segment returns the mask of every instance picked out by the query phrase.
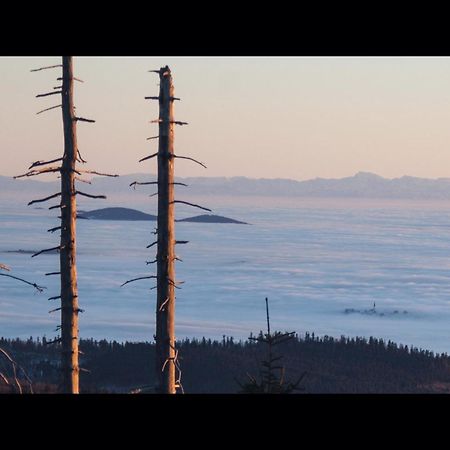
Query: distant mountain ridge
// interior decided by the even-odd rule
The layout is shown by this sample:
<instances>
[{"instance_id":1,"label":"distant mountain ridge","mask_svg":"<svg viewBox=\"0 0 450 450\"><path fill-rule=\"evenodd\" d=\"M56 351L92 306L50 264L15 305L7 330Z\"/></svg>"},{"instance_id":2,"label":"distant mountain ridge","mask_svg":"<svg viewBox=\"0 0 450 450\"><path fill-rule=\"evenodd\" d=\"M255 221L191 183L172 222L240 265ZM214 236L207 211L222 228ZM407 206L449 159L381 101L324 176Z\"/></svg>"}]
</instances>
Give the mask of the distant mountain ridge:
<instances>
[{"instance_id":1,"label":"distant mountain ridge","mask_svg":"<svg viewBox=\"0 0 450 450\"><path fill-rule=\"evenodd\" d=\"M382 198L403 199L443 199L450 200L450 178L444 178L430 179L408 176L390 179L368 172L359 172L353 176L337 179L318 178L302 181L287 179L255 179L244 177L213 177L177 178L178 181L188 184L189 188L182 188L185 195L255 196L316 197ZM154 192L148 186L139 186L134 191L129 185L134 181L145 181L154 180L155 176L140 174L122 175L114 179L95 177L91 189L95 193L111 193L135 196L149 195ZM30 198L37 193L50 193L54 189L58 190L59 181L44 182L36 180L15 180L10 177L0 176L0 197L17 194L22 196L25 192Z\"/></svg>"}]
</instances>

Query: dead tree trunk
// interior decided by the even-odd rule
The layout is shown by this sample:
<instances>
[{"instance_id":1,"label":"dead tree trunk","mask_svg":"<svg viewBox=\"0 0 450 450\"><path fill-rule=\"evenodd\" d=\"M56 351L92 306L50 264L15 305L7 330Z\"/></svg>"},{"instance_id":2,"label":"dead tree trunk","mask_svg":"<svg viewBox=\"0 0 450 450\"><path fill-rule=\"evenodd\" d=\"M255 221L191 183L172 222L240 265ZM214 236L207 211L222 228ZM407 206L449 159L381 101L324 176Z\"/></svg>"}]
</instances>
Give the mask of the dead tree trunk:
<instances>
[{"instance_id":1,"label":"dead tree trunk","mask_svg":"<svg viewBox=\"0 0 450 450\"><path fill-rule=\"evenodd\" d=\"M60 252L61 306L61 333L62 355L61 359L62 383L61 390L65 393L79 393L78 336L78 316L79 312L78 299L76 257L76 200L75 177L77 154L76 118L74 113L73 92L73 72L72 57L63 57L62 96L62 110L64 133L64 154L61 167L61 229Z\"/></svg>"},{"instance_id":2,"label":"dead tree trunk","mask_svg":"<svg viewBox=\"0 0 450 450\"><path fill-rule=\"evenodd\" d=\"M95 174L101 176L117 177L118 175L101 173L93 170L84 170L76 168L76 162L85 163L77 146L76 125L78 121L92 123L96 121L75 115L73 96L74 81L84 82L74 76L72 57L62 57L62 64L44 67L32 70L33 72L62 67L62 77L57 78L61 85L54 87L53 91L37 95L36 97L46 97L52 95L61 94L61 104L41 110L38 114L61 107L62 111L64 138L64 156L47 160L39 160L32 163L27 172L14 178L32 177L48 173L59 173L61 177L61 191L44 198L32 200L28 205L44 202L56 198L60 198L60 203L48 208L50 210L59 208L61 213L61 225L46 230L52 233L60 229L60 245L39 251L31 256L35 257L47 252L60 251L60 271L46 273L45 276L60 275L60 295L51 297L47 300L54 300L61 299L61 306L48 312L61 311L61 323L56 330L61 330L61 336L46 344L61 344L61 361L62 379L60 389L63 393L79 393L78 334L78 314L83 311L78 306L77 274L76 261L76 196L80 195L85 197L106 199L105 195L93 195L76 190L75 180L91 183L75 176L85 174Z\"/></svg>"},{"instance_id":3,"label":"dead tree trunk","mask_svg":"<svg viewBox=\"0 0 450 450\"><path fill-rule=\"evenodd\" d=\"M160 108L159 119L158 175L158 208L157 231L157 298L156 321L156 367L158 384L157 391L161 393L176 394L175 377L175 333L174 326L175 304L175 254L174 250L175 240L174 215L174 119L173 111L174 89L171 73L167 66L159 71L160 83L159 104Z\"/></svg>"},{"instance_id":4,"label":"dead tree trunk","mask_svg":"<svg viewBox=\"0 0 450 450\"><path fill-rule=\"evenodd\" d=\"M134 181L129 185L135 188L139 185L158 185L158 203L157 232L157 240L148 245L147 249L157 245L156 259L146 264L157 264L157 275L137 277L125 282L122 286L138 280L157 278L157 284L152 289L157 288L156 317L156 332L154 336L156 345L156 362L155 366L157 383L155 391L160 393L175 394L178 388L184 394L181 382L181 369L175 344L175 289L181 289L175 279L175 260L182 261L175 255L175 244L187 244L188 241L175 240L174 214L174 206L176 202L212 212L208 208L185 201L175 199L174 190L174 185L188 186L184 183L174 181L174 162L175 158L192 161L206 168L204 164L188 156L176 155L174 151L174 125L187 125L187 122L178 121L174 119L174 109L173 102L180 99L175 97L171 71L167 65L158 70L149 70L159 75L160 81L159 95L144 97L146 99L159 101L159 118L150 122L159 124L159 135L147 138L147 140L158 139L158 151L140 159L139 162L147 161L157 157L158 169L158 180L145 182Z\"/></svg>"}]
</instances>

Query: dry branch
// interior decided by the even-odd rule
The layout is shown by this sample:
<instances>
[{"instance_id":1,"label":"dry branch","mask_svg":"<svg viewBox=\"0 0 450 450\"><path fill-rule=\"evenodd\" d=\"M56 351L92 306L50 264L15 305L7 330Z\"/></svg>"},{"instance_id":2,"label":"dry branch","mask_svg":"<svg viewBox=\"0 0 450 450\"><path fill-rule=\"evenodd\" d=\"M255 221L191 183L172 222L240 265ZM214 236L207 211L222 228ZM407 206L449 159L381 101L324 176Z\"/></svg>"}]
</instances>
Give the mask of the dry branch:
<instances>
[{"instance_id":1,"label":"dry branch","mask_svg":"<svg viewBox=\"0 0 450 450\"><path fill-rule=\"evenodd\" d=\"M34 257L39 255L43 253L50 252L56 250L61 250L62 248L60 244L59 246L47 249L42 250L32 255L31 257Z\"/></svg>"},{"instance_id":2,"label":"dry branch","mask_svg":"<svg viewBox=\"0 0 450 450\"><path fill-rule=\"evenodd\" d=\"M100 175L98 176L115 177L119 177L119 175L117 174L111 174L103 173L92 170L80 170L81 173L89 174Z\"/></svg>"},{"instance_id":3,"label":"dry branch","mask_svg":"<svg viewBox=\"0 0 450 450\"><path fill-rule=\"evenodd\" d=\"M158 152L157 152L153 154L145 157L139 160L138 162L142 162L144 161L155 157L158 156Z\"/></svg>"},{"instance_id":4,"label":"dry branch","mask_svg":"<svg viewBox=\"0 0 450 450\"><path fill-rule=\"evenodd\" d=\"M177 289L182 289L176 285L179 284L185 283L183 282L179 282L177 283L172 280L173 279L167 278L167 280L169 284Z\"/></svg>"},{"instance_id":5,"label":"dry branch","mask_svg":"<svg viewBox=\"0 0 450 450\"><path fill-rule=\"evenodd\" d=\"M179 200L175 200L171 203L178 203L185 204L191 206L207 211L212 212L212 210L208 208L203 207L199 205L184 201Z\"/></svg>"},{"instance_id":6,"label":"dry branch","mask_svg":"<svg viewBox=\"0 0 450 450\"><path fill-rule=\"evenodd\" d=\"M77 190L75 193L89 198L98 199L105 199L108 198L104 195L93 195L82 192Z\"/></svg>"},{"instance_id":7,"label":"dry branch","mask_svg":"<svg viewBox=\"0 0 450 450\"><path fill-rule=\"evenodd\" d=\"M61 171L61 167L57 166L59 167L51 167L43 169L34 169L24 174L12 177L15 179L26 177L36 176L41 174L48 173L52 173Z\"/></svg>"},{"instance_id":8,"label":"dry branch","mask_svg":"<svg viewBox=\"0 0 450 450\"><path fill-rule=\"evenodd\" d=\"M159 134L158 136L153 136L146 138L146 140L150 140L159 138Z\"/></svg>"},{"instance_id":9,"label":"dry branch","mask_svg":"<svg viewBox=\"0 0 450 450\"><path fill-rule=\"evenodd\" d=\"M55 296L48 298L48 301L60 299L61 298L60 294L59 296Z\"/></svg>"},{"instance_id":10,"label":"dry branch","mask_svg":"<svg viewBox=\"0 0 450 450\"><path fill-rule=\"evenodd\" d=\"M133 185L133 189L136 189L135 185L155 185L159 183L157 182L139 182L135 181L129 184L131 185L128 186L132 187Z\"/></svg>"},{"instance_id":11,"label":"dry branch","mask_svg":"<svg viewBox=\"0 0 450 450\"><path fill-rule=\"evenodd\" d=\"M43 67L37 69L33 69L29 71L31 72L35 72L48 69L62 67L62 65L60 64L56 65L55 65Z\"/></svg>"},{"instance_id":12,"label":"dry branch","mask_svg":"<svg viewBox=\"0 0 450 450\"><path fill-rule=\"evenodd\" d=\"M205 168L207 168L207 166L201 162L190 157L180 156L173 154L172 156L175 158L189 160L194 162L200 165Z\"/></svg>"},{"instance_id":13,"label":"dry branch","mask_svg":"<svg viewBox=\"0 0 450 450\"><path fill-rule=\"evenodd\" d=\"M127 281L123 283L120 287L122 287L129 283L140 280L145 279L154 279L158 277L154 276L143 276L145 277L140 277L133 279Z\"/></svg>"},{"instance_id":14,"label":"dry branch","mask_svg":"<svg viewBox=\"0 0 450 450\"><path fill-rule=\"evenodd\" d=\"M146 247L146 248L150 248L158 243L158 241L156 241L152 243L147 246Z\"/></svg>"},{"instance_id":15,"label":"dry branch","mask_svg":"<svg viewBox=\"0 0 450 450\"><path fill-rule=\"evenodd\" d=\"M91 123L95 123L95 120L83 118L84 117L74 117L74 120L78 121Z\"/></svg>"},{"instance_id":16,"label":"dry branch","mask_svg":"<svg viewBox=\"0 0 450 450\"><path fill-rule=\"evenodd\" d=\"M49 345L58 343L62 342L62 339L61 338L57 338L55 339L50 341L46 341L45 344L45 345Z\"/></svg>"},{"instance_id":17,"label":"dry branch","mask_svg":"<svg viewBox=\"0 0 450 450\"><path fill-rule=\"evenodd\" d=\"M167 303L169 301L169 297L168 298L167 297L163 303L162 301L160 308L159 306L159 311L162 311L164 307Z\"/></svg>"},{"instance_id":18,"label":"dry branch","mask_svg":"<svg viewBox=\"0 0 450 450\"><path fill-rule=\"evenodd\" d=\"M45 276L58 275L62 274L61 273L60 271L56 272L53 272L45 273Z\"/></svg>"},{"instance_id":19,"label":"dry branch","mask_svg":"<svg viewBox=\"0 0 450 450\"><path fill-rule=\"evenodd\" d=\"M33 162L28 169L33 169L34 167L41 166L49 164L56 162L62 161L64 159L62 158L57 158L52 160L46 161L41 161L43 160Z\"/></svg>"},{"instance_id":20,"label":"dry branch","mask_svg":"<svg viewBox=\"0 0 450 450\"><path fill-rule=\"evenodd\" d=\"M62 195L61 194L60 192L57 193L42 199L33 200L28 203L27 205L29 206L36 203L44 202L57 197Z\"/></svg>"},{"instance_id":21,"label":"dry branch","mask_svg":"<svg viewBox=\"0 0 450 450\"><path fill-rule=\"evenodd\" d=\"M0 349L0 353L4 355L6 358L11 364L13 368L13 376L19 392L21 395L22 391L22 388L19 381L17 377L17 368L22 372L25 378L29 385L30 392L31 394L35 393L33 391L32 382L25 369L14 360L12 358L6 351L1 348Z\"/></svg>"},{"instance_id":22,"label":"dry branch","mask_svg":"<svg viewBox=\"0 0 450 450\"><path fill-rule=\"evenodd\" d=\"M83 159L79 150L78 148L77 150L77 154L79 159L77 160L83 163L87 163L87 161Z\"/></svg>"},{"instance_id":23,"label":"dry branch","mask_svg":"<svg viewBox=\"0 0 450 450\"><path fill-rule=\"evenodd\" d=\"M4 382L5 384L9 386L10 384L6 377L0 372L0 377Z\"/></svg>"},{"instance_id":24,"label":"dry branch","mask_svg":"<svg viewBox=\"0 0 450 450\"><path fill-rule=\"evenodd\" d=\"M77 177L75 177L75 180L88 184L92 185L91 184L93 183L89 180L87 180Z\"/></svg>"},{"instance_id":25,"label":"dry branch","mask_svg":"<svg viewBox=\"0 0 450 450\"><path fill-rule=\"evenodd\" d=\"M62 229L62 227L60 226L58 226L47 230L47 232L49 232L53 233L58 230Z\"/></svg>"},{"instance_id":26,"label":"dry branch","mask_svg":"<svg viewBox=\"0 0 450 450\"><path fill-rule=\"evenodd\" d=\"M24 282L25 283L32 286L40 292L43 292L44 289L46 289L46 287L40 286L35 283L32 283L25 280L21 278L8 274L6 274L0 273L0 276L4 276L7 277Z\"/></svg>"},{"instance_id":27,"label":"dry branch","mask_svg":"<svg viewBox=\"0 0 450 450\"><path fill-rule=\"evenodd\" d=\"M47 111L61 107L62 107L62 104L54 106L53 107L47 108L36 113L37 114L35 115L40 114Z\"/></svg>"},{"instance_id":28,"label":"dry branch","mask_svg":"<svg viewBox=\"0 0 450 450\"><path fill-rule=\"evenodd\" d=\"M64 81L65 78L68 81L73 80L84 83L84 81L75 77L72 76L71 78L59 77L58 76L57 81Z\"/></svg>"},{"instance_id":29,"label":"dry branch","mask_svg":"<svg viewBox=\"0 0 450 450\"><path fill-rule=\"evenodd\" d=\"M48 208L50 210L61 208L61 209L66 208L66 205L64 204L58 204L60 205L55 205Z\"/></svg>"},{"instance_id":30,"label":"dry branch","mask_svg":"<svg viewBox=\"0 0 450 450\"><path fill-rule=\"evenodd\" d=\"M62 91L52 91L52 92L41 94L36 95L36 98L44 97L52 95L61 94L62 94Z\"/></svg>"}]
</instances>

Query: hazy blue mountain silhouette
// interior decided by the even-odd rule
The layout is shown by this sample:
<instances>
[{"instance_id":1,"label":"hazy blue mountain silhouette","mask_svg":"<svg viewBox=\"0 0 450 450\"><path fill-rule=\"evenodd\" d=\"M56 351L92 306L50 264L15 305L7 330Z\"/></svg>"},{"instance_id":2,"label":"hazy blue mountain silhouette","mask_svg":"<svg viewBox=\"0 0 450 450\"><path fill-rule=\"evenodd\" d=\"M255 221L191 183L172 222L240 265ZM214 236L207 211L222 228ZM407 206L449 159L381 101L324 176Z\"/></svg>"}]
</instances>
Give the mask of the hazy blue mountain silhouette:
<instances>
[{"instance_id":1,"label":"hazy blue mountain silhouette","mask_svg":"<svg viewBox=\"0 0 450 450\"><path fill-rule=\"evenodd\" d=\"M243 177L215 177L177 178L178 181L188 184L188 188L183 188L183 194L190 196L205 195L212 196L216 195L227 196L254 196L323 197L382 198L439 199L450 199L450 178L442 178L432 179L404 176L399 178L389 179L367 172L359 172L353 176L336 179L317 178L303 181L299 181L288 179L255 179ZM134 181L152 181L156 177L143 174L129 174L114 179L95 177L89 191L95 194L100 193L108 195L119 194L132 200L139 197L146 196L154 192L154 187L144 186L137 186L134 191L129 185ZM59 190L59 181L48 182L25 179L14 180L10 177L0 176L0 200L12 198L16 195L21 198L26 194L29 198L41 194L51 194Z\"/></svg>"}]
</instances>

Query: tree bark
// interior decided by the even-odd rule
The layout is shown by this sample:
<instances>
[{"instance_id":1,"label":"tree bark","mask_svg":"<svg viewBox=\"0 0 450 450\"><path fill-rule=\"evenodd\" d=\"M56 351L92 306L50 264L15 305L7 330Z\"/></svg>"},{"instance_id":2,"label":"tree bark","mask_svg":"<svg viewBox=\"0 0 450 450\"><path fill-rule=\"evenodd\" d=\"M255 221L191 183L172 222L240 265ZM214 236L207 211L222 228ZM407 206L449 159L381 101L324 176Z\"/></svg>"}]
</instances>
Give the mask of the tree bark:
<instances>
[{"instance_id":1,"label":"tree bark","mask_svg":"<svg viewBox=\"0 0 450 450\"><path fill-rule=\"evenodd\" d=\"M157 259L157 298L156 321L156 368L158 384L157 389L158 393L176 394L175 380L175 340L174 325L175 303L175 268L174 264L175 258L174 245L175 241L174 218L174 123L173 110L174 88L170 70L167 66L160 69L159 118L158 176Z\"/></svg>"},{"instance_id":2,"label":"tree bark","mask_svg":"<svg viewBox=\"0 0 450 450\"><path fill-rule=\"evenodd\" d=\"M78 313L79 315L76 260L76 201L75 174L77 150L76 125L73 97L73 72L72 57L63 57L62 96L62 110L64 133L64 155L61 170L61 239L60 243L61 313L61 334L62 352L61 361L62 379L61 392L66 393L79 394L78 335Z\"/></svg>"}]
</instances>

